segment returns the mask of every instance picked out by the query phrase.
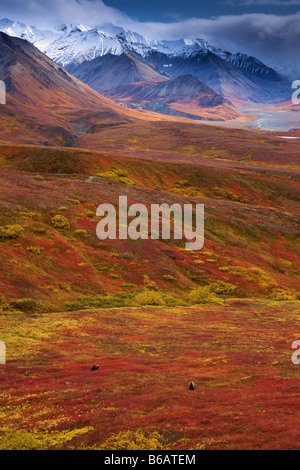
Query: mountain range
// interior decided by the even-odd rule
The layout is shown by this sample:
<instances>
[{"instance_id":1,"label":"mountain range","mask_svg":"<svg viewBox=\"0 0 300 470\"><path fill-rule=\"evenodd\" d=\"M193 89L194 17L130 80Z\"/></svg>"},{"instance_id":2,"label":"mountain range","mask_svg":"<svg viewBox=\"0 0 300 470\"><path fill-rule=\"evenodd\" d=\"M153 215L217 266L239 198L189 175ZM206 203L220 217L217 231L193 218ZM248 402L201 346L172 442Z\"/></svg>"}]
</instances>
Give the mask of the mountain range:
<instances>
[{"instance_id":1,"label":"mountain range","mask_svg":"<svg viewBox=\"0 0 300 470\"><path fill-rule=\"evenodd\" d=\"M255 58L241 53L232 53L212 46L202 39L181 39L176 41L148 40L138 33L110 24L105 24L94 28L83 25L60 25L55 28L44 30L4 18L0 23L0 30L12 36L20 37L30 42L60 66L96 91L129 108L145 109L160 113L200 119L232 119L238 117L240 113L234 106L252 103L264 103L271 104L283 101L290 97L290 82L284 77ZM211 113L212 108L216 109Z\"/></svg>"}]
</instances>

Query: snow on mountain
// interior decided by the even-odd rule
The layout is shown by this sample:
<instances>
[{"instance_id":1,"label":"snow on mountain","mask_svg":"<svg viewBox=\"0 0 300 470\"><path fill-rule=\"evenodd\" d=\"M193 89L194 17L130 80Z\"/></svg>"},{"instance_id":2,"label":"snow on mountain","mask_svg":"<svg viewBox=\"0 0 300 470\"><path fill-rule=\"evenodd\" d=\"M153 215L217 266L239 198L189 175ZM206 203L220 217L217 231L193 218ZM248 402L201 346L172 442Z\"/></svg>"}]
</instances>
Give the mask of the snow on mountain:
<instances>
[{"instance_id":1,"label":"snow on mountain","mask_svg":"<svg viewBox=\"0 0 300 470\"><path fill-rule=\"evenodd\" d=\"M46 47L60 35L63 31L53 30L43 30L39 29L35 26L29 26L25 24L5 18L0 20L0 31L1 31L13 37L18 37L26 40L34 44L41 43Z\"/></svg>"},{"instance_id":2,"label":"snow on mountain","mask_svg":"<svg viewBox=\"0 0 300 470\"><path fill-rule=\"evenodd\" d=\"M5 18L0 21L0 30L10 35L26 39L60 65L65 66L73 63L77 64L110 54L117 56L132 50L145 58L153 52L163 54L168 58L193 58L210 52L247 73L266 79L276 79L276 72L255 58L241 53L234 54L212 46L202 39L181 39L173 41L161 40L149 41L140 34L109 23L93 28L88 25L69 25L61 24L50 30L44 30ZM167 60L164 68L169 66Z\"/></svg>"},{"instance_id":3,"label":"snow on mountain","mask_svg":"<svg viewBox=\"0 0 300 470\"><path fill-rule=\"evenodd\" d=\"M204 52L212 49L207 42L201 39L192 39L194 40L186 39L179 39L181 40L171 41L164 40L156 41L152 41L150 45L152 49L156 51L164 54L170 57L177 57L181 56L186 57L191 57L195 55L200 51Z\"/></svg>"},{"instance_id":4,"label":"snow on mountain","mask_svg":"<svg viewBox=\"0 0 300 470\"><path fill-rule=\"evenodd\" d=\"M59 37L41 52L43 52L60 65L65 66L71 63L80 63L84 61L89 61L101 56L109 54L117 55L121 55L124 50L122 43L118 38L103 31L97 28L90 29L86 31L76 27L62 36Z\"/></svg>"},{"instance_id":5,"label":"snow on mountain","mask_svg":"<svg viewBox=\"0 0 300 470\"><path fill-rule=\"evenodd\" d=\"M224 60L228 61L238 68L250 73L261 77L270 78L274 71L255 58L241 53L232 53L215 47L208 44L205 40L197 38L192 40L187 39L183 39L175 41L152 41L150 45L152 50L166 55L169 57L193 58L200 54L212 53Z\"/></svg>"}]
</instances>

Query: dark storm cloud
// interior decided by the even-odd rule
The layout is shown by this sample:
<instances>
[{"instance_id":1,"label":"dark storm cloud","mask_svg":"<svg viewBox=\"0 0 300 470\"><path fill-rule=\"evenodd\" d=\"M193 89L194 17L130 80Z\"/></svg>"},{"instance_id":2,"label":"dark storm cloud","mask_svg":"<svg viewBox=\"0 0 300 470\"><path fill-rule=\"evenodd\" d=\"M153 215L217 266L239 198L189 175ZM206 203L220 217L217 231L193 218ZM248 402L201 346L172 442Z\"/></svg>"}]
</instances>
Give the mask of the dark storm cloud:
<instances>
[{"instance_id":1,"label":"dark storm cloud","mask_svg":"<svg viewBox=\"0 0 300 470\"><path fill-rule=\"evenodd\" d=\"M153 35L170 39L181 37L200 37L205 39L212 44L218 47L227 49L234 52L244 52L255 56L269 65L276 67L281 73L288 74L290 78L294 78L294 74L299 74L300 70L300 51L299 47L300 41L300 12L293 15L283 16L260 14L248 14L236 16L226 16L210 19L202 19L194 18L181 22L165 24L161 23L147 23L147 27L151 31Z\"/></svg>"}]
</instances>

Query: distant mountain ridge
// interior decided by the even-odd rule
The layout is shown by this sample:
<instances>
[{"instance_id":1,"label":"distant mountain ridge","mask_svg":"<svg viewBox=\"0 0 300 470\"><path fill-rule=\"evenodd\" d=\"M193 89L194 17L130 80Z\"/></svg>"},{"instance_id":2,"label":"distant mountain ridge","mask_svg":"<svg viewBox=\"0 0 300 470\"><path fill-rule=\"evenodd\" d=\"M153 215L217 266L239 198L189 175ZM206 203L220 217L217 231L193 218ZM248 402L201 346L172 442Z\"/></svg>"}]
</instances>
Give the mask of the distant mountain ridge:
<instances>
[{"instance_id":1,"label":"distant mountain ridge","mask_svg":"<svg viewBox=\"0 0 300 470\"><path fill-rule=\"evenodd\" d=\"M149 41L140 34L108 23L98 27L92 27L84 25L59 25L51 30L45 31L10 20L0 20L0 29L8 34L27 39L58 64L66 68L79 78L100 92L105 91L107 76L104 72L102 83L100 74L95 80L95 71L97 67L103 69L104 63L112 62L115 72L124 83L132 83L122 69L124 62L124 54L143 64L140 68L148 67L146 81L156 79L157 75L176 77L187 74L196 76L208 86L230 100L260 103L275 103L287 99L290 95L290 85L289 81L254 57L239 53L232 53L213 46L202 39L181 39L173 41L159 40ZM104 59L108 55L111 60Z\"/></svg>"},{"instance_id":2,"label":"distant mountain ridge","mask_svg":"<svg viewBox=\"0 0 300 470\"><path fill-rule=\"evenodd\" d=\"M31 42L40 50L66 70L98 92L129 108L145 109L161 113L198 119L234 119L240 114L233 105L239 106L243 104L256 103L274 104L285 100L290 97L290 85L289 81L254 57L239 53L232 53L212 46L202 39L181 39L173 41L159 40L149 41L140 34L108 23L98 27L92 27L84 25L69 25L61 24L50 30L43 30L4 18L0 23L0 29L12 36L21 37ZM172 92L176 89L176 97L172 96L157 97L156 92L163 89ZM206 86L207 97L202 94ZM181 77L188 77L186 84ZM171 81L169 85L164 84L167 79ZM193 82L192 76L198 80ZM211 112L214 106L216 112Z\"/></svg>"},{"instance_id":3,"label":"distant mountain ridge","mask_svg":"<svg viewBox=\"0 0 300 470\"><path fill-rule=\"evenodd\" d=\"M135 83L125 86L123 85L107 94L107 96L122 104L126 104L127 107L138 108L169 115L185 117L196 120L217 120L215 119L225 120L237 118L240 114L232 103L206 85L198 78L192 75L183 75L175 78L162 80L157 82L141 83Z\"/></svg>"}]
</instances>

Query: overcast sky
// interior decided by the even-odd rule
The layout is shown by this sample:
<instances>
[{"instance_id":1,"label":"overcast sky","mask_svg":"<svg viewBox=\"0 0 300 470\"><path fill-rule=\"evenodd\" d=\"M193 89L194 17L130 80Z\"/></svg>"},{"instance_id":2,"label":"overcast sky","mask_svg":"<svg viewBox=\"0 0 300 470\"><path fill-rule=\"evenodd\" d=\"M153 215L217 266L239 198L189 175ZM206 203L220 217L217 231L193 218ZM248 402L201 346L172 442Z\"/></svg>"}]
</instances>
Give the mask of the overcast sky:
<instances>
[{"instance_id":1,"label":"overcast sky","mask_svg":"<svg viewBox=\"0 0 300 470\"><path fill-rule=\"evenodd\" d=\"M73 0L38 0L1 0L0 13L0 18L6 17L27 23L40 25L44 27L48 24L61 22L94 25L109 22L137 31L150 38L177 39L183 37L191 38L196 37L204 38L212 44L235 52L240 51L257 57L270 65L276 66L282 74L286 70L291 79L300 79L296 74L300 71L300 0L149 0L104 0Z\"/></svg>"}]
</instances>

